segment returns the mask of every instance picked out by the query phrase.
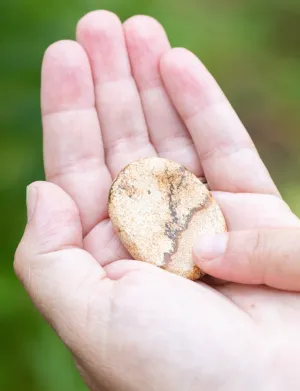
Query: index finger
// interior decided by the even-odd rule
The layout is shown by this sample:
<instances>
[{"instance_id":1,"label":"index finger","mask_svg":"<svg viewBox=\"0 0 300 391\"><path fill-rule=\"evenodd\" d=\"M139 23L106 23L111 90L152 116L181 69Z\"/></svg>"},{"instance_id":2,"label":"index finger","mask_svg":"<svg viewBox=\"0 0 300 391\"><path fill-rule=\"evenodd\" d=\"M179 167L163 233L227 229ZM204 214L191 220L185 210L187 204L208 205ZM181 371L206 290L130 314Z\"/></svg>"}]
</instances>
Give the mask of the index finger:
<instances>
[{"instance_id":1,"label":"index finger","mask_svg":"<svg viewBox=\"0 0 300 391\"><path fill-rule=\"evenodd\" d=\"M200 61L190 52L184 49L172 49L161 59L161 74L171 99L185 123L193 139L206 177L211 189L230 192L264 193L280 195L259 155L248 133L214 79Z\"/></svg>"}]
</instances>

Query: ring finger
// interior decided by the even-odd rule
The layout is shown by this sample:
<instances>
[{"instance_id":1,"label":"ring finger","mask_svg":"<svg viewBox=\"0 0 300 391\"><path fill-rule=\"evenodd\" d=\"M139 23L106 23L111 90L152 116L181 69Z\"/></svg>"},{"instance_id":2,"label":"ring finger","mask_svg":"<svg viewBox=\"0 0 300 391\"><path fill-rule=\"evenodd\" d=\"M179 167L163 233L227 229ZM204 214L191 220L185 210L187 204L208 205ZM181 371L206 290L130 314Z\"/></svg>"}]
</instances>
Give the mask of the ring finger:
<instances>
[{"instance_id":1,"label":"ring finger","mask_svg":"<svg viewBox=\"0 0 300 391\"><path fill-rule=\"evenodd\" d=\"M138 91L132 75L126 47L122 24L115 14L105 11L97 11L87 14L77 25L77 40L85 49L90 60L95 85L96 103L104 143L106 162L113 177L127 164L133 160L156 155L156 152L149 139L146 123Z\"/></svg>"},{"instance_id":2,"label":"ring finger","mask_svg":"<svg viewBox=\"0 0 300 391\"><path fill-rule=\"evenodd\" d=\"M170 44L166 34L163 28L155 19L145 16L136 16L127 20L124 24L124 31L133 75L135 79L140 95L151 141L159 156L176 161L190 170L197 176L203 176L198 156L193 142L189 133L173 105L166 91L160 76L159 67L160 58L170 50Z\"/></svg>"}]
</instances>

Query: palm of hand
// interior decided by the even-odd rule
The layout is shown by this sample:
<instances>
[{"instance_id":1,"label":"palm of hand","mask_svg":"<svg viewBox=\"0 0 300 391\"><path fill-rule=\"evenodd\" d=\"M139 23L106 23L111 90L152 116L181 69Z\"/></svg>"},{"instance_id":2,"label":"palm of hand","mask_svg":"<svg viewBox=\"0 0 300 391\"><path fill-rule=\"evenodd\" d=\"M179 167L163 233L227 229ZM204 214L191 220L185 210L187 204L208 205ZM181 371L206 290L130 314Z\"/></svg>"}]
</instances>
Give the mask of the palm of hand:
<instances>
[{"instance_id":1,"label":"palm of hand","mask_svg":"<svg viewBox=\"0 0 300 391\"><path fill-rule=\"evenodd\" d=\"M58 281L50 289L61 291L61 297L69 296L69 300L61 300L68 324L61 329L60 321L54 324L67 344L71 348L87 382L93 388L135 390L233 390L260 389L271 371L271 355L276 353L276 342L283 327L295 335L300 316L293 312L300 307L300 296L260 287L229 284L214 289L202 283L190 282L146 264L132 261L114 233L107 214L107 195L112 179L125 164L135 159L155 155L172 159L186 166L198 176L205 174L211 188L225 215L229 230L296 225L300 223L279 196L247 133L211 76L191 53L182 49L171 50L161 27L151 19L140 17L129 20L124 26L126 46L122 26L115 16L102 11L87 15L79 24L76 38L82 46L73 42L61 42L53 45L47 52L44 60L42 98L45 152L45 167L47 179L62 188L76 204L81 220L79 225L73 203L63 192L51 187L59 204L65 205L73 237L83 237L82 250L69 249L73 263L73 281L63 288ZM215 367L219 367L219 377L215 376Z\"/></svg>"}]
</instances>

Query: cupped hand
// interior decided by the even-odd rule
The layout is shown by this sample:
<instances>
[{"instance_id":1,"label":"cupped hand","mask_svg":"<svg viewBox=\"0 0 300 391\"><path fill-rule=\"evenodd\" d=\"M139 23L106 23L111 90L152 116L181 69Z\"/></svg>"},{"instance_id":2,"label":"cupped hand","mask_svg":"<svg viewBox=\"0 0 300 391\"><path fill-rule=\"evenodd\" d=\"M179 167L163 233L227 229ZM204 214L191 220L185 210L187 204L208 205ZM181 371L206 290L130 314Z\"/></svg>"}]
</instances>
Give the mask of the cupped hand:
<instances>
[{"instance_id":1,"label":"cupped hand","mask_svg":"<svg viewBox=\"0 0 300 391\"><path fill-rule=\"evenodd\" d=\"M300 389L300 379L296 364L300 357L298 333L300 322L300 298L298 294L278 291L261 285L254 286L229 283L217 288L189 281L144 263L132 260L115 235L107 214L107 196L113 178L129 161L150 156L159 156L174 160L184 165L199 177L205 176L214 195L225 215L229 231L294 227L300 227L300 222L280 197L248 134L214 79L196 57L186 49L171 49L163 28L150 17L136 16L122 24L115 15L104 11L96 11L85 16L77 25L77 41L63 41L55 43L45 53L42 72L42 106L44 137L44 161L47 182L36 182L28 187L28 223L16 254L15 265L16 272L37 307L72 352L85 381L92 390L216 391ZM217 277L231 279L229 274L216 273Z\"/></svg>"}]
</instances>

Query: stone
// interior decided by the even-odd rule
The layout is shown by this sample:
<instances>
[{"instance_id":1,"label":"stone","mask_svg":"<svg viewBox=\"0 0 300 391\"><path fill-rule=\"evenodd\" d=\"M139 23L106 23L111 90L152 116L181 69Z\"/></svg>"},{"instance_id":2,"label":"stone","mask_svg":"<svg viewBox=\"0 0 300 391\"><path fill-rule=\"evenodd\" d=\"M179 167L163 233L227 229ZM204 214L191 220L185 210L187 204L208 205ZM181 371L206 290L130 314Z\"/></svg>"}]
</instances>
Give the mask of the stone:
<instances>
[{"instance_id":1,"label":"stone","mask_svg":"<svg viewBox=\"0 0 300 391\"><path fill-rule=\"evenodd\" d=\"M126 166L118 175L111 186L108 204L109 214L114 228L122 243L134 259L147 262L173 273L192 280L198 280L204 273L193 263L192 250L194 242L201 233L220 233L226 231L226 223L220 208L207 188L195 175L176 162L155 157L135 161Z\"/></svg>"}]
</instances>

